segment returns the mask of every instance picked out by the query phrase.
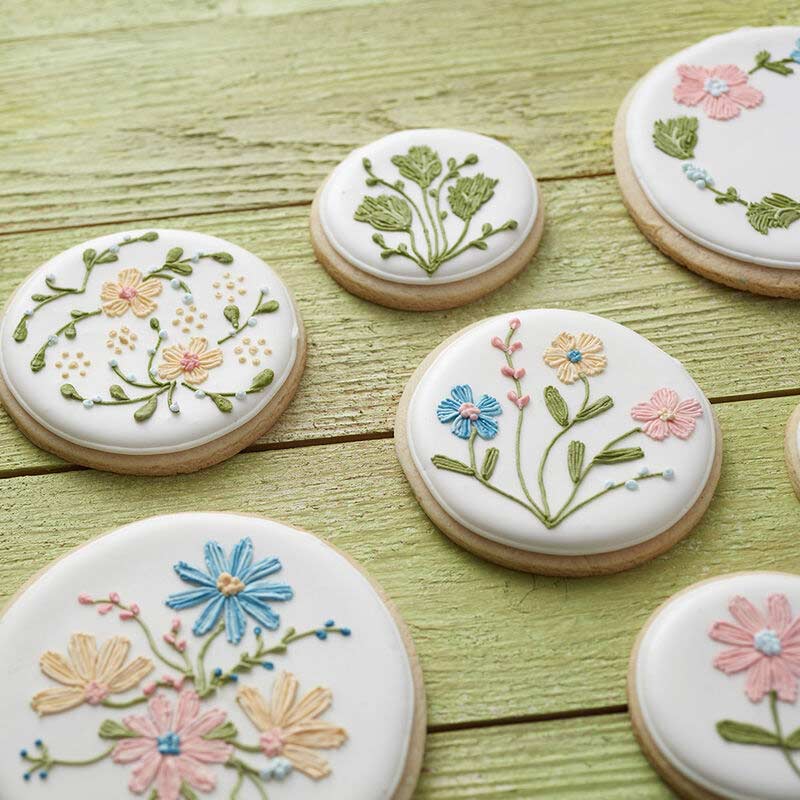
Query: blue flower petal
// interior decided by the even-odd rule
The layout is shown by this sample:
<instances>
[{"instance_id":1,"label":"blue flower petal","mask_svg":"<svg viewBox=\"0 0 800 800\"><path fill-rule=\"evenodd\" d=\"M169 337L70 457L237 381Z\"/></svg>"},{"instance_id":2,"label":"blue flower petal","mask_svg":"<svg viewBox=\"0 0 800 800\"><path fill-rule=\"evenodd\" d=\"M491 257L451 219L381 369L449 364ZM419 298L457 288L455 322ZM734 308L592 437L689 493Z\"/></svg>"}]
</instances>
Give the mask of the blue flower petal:
<instances>
[{"instance_id":1,"label":"blue flower petal","mask_svg":"<svg viewBox=\"0 0 800 800\"><path fill-rule=\"evenodd\" d=\"M497 416L502 414L502 408L497 399L491 396L483 394L477 404L477 406L480 410L482 415Z\"/></svg>"},{"instance_id":2,"label":"blue flower petal","mask_svg":"<svg viewBox=\"0 0 800 800\"><path fill-rule=\"evenodd\" d=\"M450 398L446 398L439 403L436 410L437 416L440 422L445 423L449 423L459 415L460 404Z\"/></svg>"},{"instance_id":3,"label":"blue flower petal","mask_svg":"<svg viewBox=\"0 0 800 800\"><path fill-rule=\"evenodd\" d=\"M280 623L280 617L265 603L254 597L250 596L243 592L237 597L245 611L259 623L269 630L276 630Z\"/></svg>"},{"instance_id":4,"label":"blue flower petal","mask_svg":"<svg viewBox=\"0 0 800 800\"><path fill-rule=\"evenodd\" d=\"M795 62L800 63L800 50L794 50L790 55L790 56ZM800 40L798 40L798 47L800 47Z\"/></svg>"},{"instance_id":5,"label":"blue flower petal","mask_svg":"<svg viewBox=\"0 0 800 800\"><path fill-rule=\"evenodd\" d=\"M468 385L464 384L455 386L451 391L451 397L460 404L463 403L473 403L473 395L471 387Z\"/></svg>"},{"instance_id":6,"label":"blue flower petal","mask_svg":"<svg viewBox=\"0 0 800 800\"><path fill-rule=\"evenodd\" d=\"M211 588L216 588L216 582L210 576L185 562L181 561L174 565L174 570L182 580L193 585L210 587Z\"/></svg>"},{"instance_id":7,"label":"blue flower petal","mask_svg":"<svg viewBox=\"0 0 800 800\"><path fill-rule=\"evenodd\" d=\"M220 574L227 571L228 567L227 560L221 546L216 541L211 541L205 544L204 550L206 563L210 576L214 579L215 583Z\"/></svg>"},{"instance_id":8,"label":"blue flower petal","mask_svg":"<svg viewBox=\"0 0 800 800\"><path fill-rule=\"evenodd\" d=\"M225 623L227 639L233 644L238 644L244 635L246 628L246 619L237 596L232 596L227 598L227 602L225 602Z\"/></svg>"},{"instance_id":9,"label":"blue flower petal","mask_svg":"<svg viewBox=\"0 0 800 800\"><path fill-rule=\"evenodd\" d=\"M203 636L212 630L217 623L222 613L226 600L226 596L221 593L217 593L217 595L206 607L200 616L196 621L192 629L194 634L198 636Z\"/></svg>"},{"instance_id":10,"label":"blue flower petal","mask_svg":"<svg viewBox=\"0 0 800 800\"><path fill-rule=\"evenodd\" d=\"M286 601L291 600L294 596L293 589L289 586L285 584L277 584L266 582L249 583L239 596L248 596L263 600L271 600Z\"/></svg>"},{"instance_id":11,"label":"blue flower petal","mask_svg":"<svg viewBox=\"0 0 800 800\"><path fill-rule=\"evenodd\" d=\"M280 560L274 557L268 557L257 562L243 575L239 576L244 583L249 584L281 570L281 564Z\"/></svg>"},{"instance_id":12,"label":"blue flower petal","mask_svg":"<svg viewBox=\"0 0 800 800\"><path fill-rule=\"evenodd\" d=\"M189 590L171 594L166 601L167 606L176 610L181 610L192 607L212 599L218 594L218 589L202 588L201 589Z\"/></svg>"},{"instance_id":13,"label":"blue flower petal","mask_svg":"<svg viewBox=\"0 0 800 800\"><path fill-rule=\"evenodd\" d=\"M470 435L470 422L466 417L459 416L453 424L452 427L452 432L461 439L468 439Z\"/></svg>"},{"instance_id":14,"label":"blue flower petal","mask_svg":"<svg viewBox=\"0 0 800 800\"><path fill-rule=\"evenodd\" d=\"M252 541L249 537L245 537L234 547L229 560L229 572L232 576L241 578L242 574L246 572L250 567L252 563L254 549Z\"/></svg>"},{"instance_id":15,"label":"blue flower petal","mask_svg":"<svg viewBox=\"0 0 800 800\"><path fill-rule=\"evenodd\" d=\"M495 437L498 431L498 424L493 419L485 417L481 415L475 423L479 435L484 439L490 439Z\"/></svg>"}]
</instances>

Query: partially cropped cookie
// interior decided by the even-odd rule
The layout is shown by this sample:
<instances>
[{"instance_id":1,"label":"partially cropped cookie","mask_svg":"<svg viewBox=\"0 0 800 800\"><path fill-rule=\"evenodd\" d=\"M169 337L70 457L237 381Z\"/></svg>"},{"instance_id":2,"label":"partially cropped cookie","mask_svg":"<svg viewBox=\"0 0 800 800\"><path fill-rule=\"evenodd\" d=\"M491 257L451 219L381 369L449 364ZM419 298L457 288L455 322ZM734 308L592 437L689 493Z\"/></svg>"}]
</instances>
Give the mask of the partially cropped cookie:
<instances>
[{"instance_id":1,"label":"partially cropped cookie","mask_svg":"<svg viewBox=\"0 0 800 800\"><path fill-rule=\"evenodd\" d=\"M387 306L415 310L442 309L464 304L496 289L517 275L534 256L543 228L543 215L536 181L522 158L506 144L479 134L451 129L419 129L397 132L356 150L336 167L316 195L312 208L311 235L316 257L339 283L356 295Z\"/></svg>"},{"instance_id":2,"label":"partially cropped cookie","mask_svg":"<svg viewBox=\"0 0 800 800\"><path fill-rule=\"evenodd\" d=\"M717 282L760 294L800 298L800 161L796 158L797 128L800 123L800 27L744 28L707 39L660 63L634 87L620 110L615 131L615 163L623 197L635 221L650 240L676 261Z\"/></svg>"},{"instance_id":3,"label":"partially cropped cookie","mask_svg":"<svg viewBox=\"0 0 800 800\"><path fill-rule=\"evenodd\" d=\"M181 800L410 800L420 770L425 734L425 701L420 668L407 629L380 589L354 562L315 536L269 520L237 515L188 513L146 519L101 537L54 564L13 601L0 620L0 645L8 672L0 687L0 783L3 800L75 800L79 798Z\"/></svg>"},{"instance_id":4,"label":"partially cropped cookie","mask_svg":"<svg viewBox=\"0 0 800 800\"><path fill-rule=\"evenodd\" d=\"M580 312L539 309L493 317L458 332L432 352L413 375L402 397L396 424L397 453L415 494L432 521L447 535L476 554L509 567L546 574L577 575L608 573L626 569L661 553L690 532L708 506L719 476L722 440L709 402L682 365L638 334L612 321Z\"/></svg>"},{"instance_id":5,"label":"partially cropped cookie","mask_svg":"<svg viewBox=\"0 0 800 800\"><path fill-rule=\"evenodd\" d=\"M674 596L654 613L639 636L630 661L628 695L634 729L648 760L680 797L692 800L792 800L800 795L800 709L797 703L797 683L800 672L800 576L773 572L752 572L724 576L697 584Z\"/></svg>"},{"instance_id":6,"label":"partially cropped cookie","mask_svg":"<svg viewBox=\"0 0 800 800\"><path fill-rule=\"evenodd\" d=\"M0 400L22 430L34 443L70 461L117 472L164 474L192 471L229 457L266 432L295 394L305 363L305 343L301 321L291 296L277 274L258 257L236 245L205 234L171 230L145 230L103 236L67 250L39 267L21 286L8 302L0 328Z\"/></svg>"}]
</instances>

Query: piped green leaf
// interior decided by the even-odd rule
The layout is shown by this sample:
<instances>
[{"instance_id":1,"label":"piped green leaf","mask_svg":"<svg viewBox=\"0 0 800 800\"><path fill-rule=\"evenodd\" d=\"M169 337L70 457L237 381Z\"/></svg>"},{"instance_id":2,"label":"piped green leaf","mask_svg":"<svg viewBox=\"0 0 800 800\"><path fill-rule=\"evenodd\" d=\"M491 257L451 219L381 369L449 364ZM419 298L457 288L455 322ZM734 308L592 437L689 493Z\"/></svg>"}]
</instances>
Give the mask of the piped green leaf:
<instances>
[{"instance_id":1,"label":"piped green leaf","mask_svg":"<svg viewBox=\"0 0 800 800\"><path fill-rule=\"evenodd\" d=\"M187 783L183 782L180 789L180 796L185 800L199 800L198 795L194 791Z\"/></svg>"},{"instance_id":2,"label":"piped green leaf","mask_svg":"<svg viewBox=\"0 0 800 800\"><path fill-rule=\"evenodd\" d=\"M82 256L84 264L88 267L92 265L93 262L97 255L96 251L91 248L84 250Z\"/></svg>"},{"instance_id":3,"label":"piped green leaf","mask_svg":"<svg viewBox=\"0 0 800 800\"><path fill-rule=\"evenodd\" d=\"M262 303L255 309L253 313L256 314L271 313L276 311L279 307L279 302L275 300L272 300Z\"/></svg>"},{"instance_id":4,"label":"piped green leaf","mask_svg":"<svg viewBox=\"0 0 800 800\"><path fill-rule=\"evenodd\" d=\"M639 459L644 457L644 453L642 449L638 447L633 447L629 448L623 448L604 450L597 454L593 459L595 463L606 464L612 464L625 462Z\"/></svg>"},{"instance_id":5,"label":"piped green leaf","mask_svg":"<svg viewBox=\"0 0 800 800\"><path fill-rule=\"evenodd\" d=\"M483 479L488 481L491 477L497 464L499 457L499 449L494 447L490 447L485 454L481 468L481 475Z\"/></svg>"},{"instance_id":6,"label":"piped green leaf","mask_svg":"<svg viewBox=\"0 0 800 800\"><path fill-rule=\"evenodd\" d=\"M442 171L442 165L438 154L430 147L424 145L411 147L406 155L395 155L391 160L402 176L417 183L422 189L426 189Z\"/></svg>"},{"instance_id":7,"label":"piped green leaf","mask_svg":"<svg viewBox=\"0 0 800 800\"><path fill-rule=\"evenodd\" d=\"M787 736L785 740L785 744L791 749L800 749L800 728L796 728L792 733Z\"/></svg>"},{"instance_id":8,"label":"piped green leaf","mask_svg":"<svg viewBox=\"0 0 800 800\"><path fill-rule=\"evenodd\" d=\"M111 397L117 400L126 400L130 398L128 396L119 384L114 384L109 387L109 393Z\"/></svg>"},{"instance_id":9,"label":"piped green leaf","mask_svg":"<svg viewBox=\"0 0 800 800\"><path fill-rule=\"evenodd\" d=\"M397 232L410 230L412 215L411 209L406 200L386 194L382 194L376 197L368 196L363 198L353 217L356 221L365 222L382 231Z\"/></svg>"},{"instance_id":10,"label":"piped green leaf","mask_svg":"<svg viewBox=\"0 0 800 800\"><path fill-rule=\"evenodd\" d=\"M141 406L134 412L134 419L138 422L143 422L149 419L153 415L157 408L158 402L158 395L153 395Z\"/></svg>"},{"instance_id":11,"label":"piped green leaf","mask_svg":"<svg viewBox=\"0 0 800 800\"><path fill-rule=\"evenodd\" d=\"M167 265L170 271L185 276L192 274L193 270L191 265L178 262L174 262Z\"/></svg>"},{"instance_id":12,"label":"piped green leaf","mask_svg":"<svg viewBox=\"0 0 800 800\"><path fill-rule=\"evenodd\" d=\"M562 427L566 427L569 423L569 413L567 404L560 392L555 386L547 386L544 390L544 398L546 407L555 421Z\"/></svg>"},{"instance_id":13,"label":"piped green leaf","mask_svg":"<svg viewBox=\"0 0 800 800\"><path fill-rule=\"evenodd\" d=\"M209 254L210 258L219 263L227 265L233 263L233 256L226 252L216 252L218 253Z\"/></svg>"},{"instance_id":14,"label":"piped green leaf","mask_svg":"<svg viewBox=\"0 0 800 800\"><path fill-rule=\"evenodd\" d=\"M202 737L207 740L226 740L236 738L238 732L233 722L229 721L223 723Z\"/></svg>"},{"instance_id":15,"label":"piped green leaf","mask_svg":"<svg viewBox=\"0 0 800 800\"><path fill-rule=\"evenodd\" d=\"M155 331L159 331L160 329L160 323L158 319L154 317L153 316L150 320L149 324L151 328Z\"/></svg>"},{"instance_id":16,"label":"piped green leaf","mask_svg":"<svg viewBox=\"0 0 800 800\"><path fill-rule=\"evenodd\" d=\"M491 199L498 180L486 177L482 172L472 176L459 178L456 183L448 188L448 201L455 215L465 221L471 219L480 207Z\"/></svg>"},{"instance_id":17,"label":"piped green leaf","mask_svg":"<svg viewBox=\"0 0 800 800\"><path fill-rule=\"evenodd\" d=\"M40 348L35 354L31 360L30 367L33 372L39 372L46 364L45 353L46 349L46 345Z\"/></svg>"},{"instance_id":18,"label":"piped green leaf","mask_svg":"<svg viewBox=\"0 0 800 800\"><path fill-rule=\"evenodd\" d=\"M144 234L139 238L143 241L151 242L158 239L158 232L152 231Z\"/></svg>"},{"instance_id":19,"label":"piped green leaf","mask_svg":"<svg viewBox=\"0 0 800 800\"><path fill-rule=\"evenodd\" d=\"M68 383L66 383L61 385L60 390L62 396L67 399L79 400L80 401L84 399L77 391L73 385Z\"/></svg>"},{"instance_id":20,"label":"piped green leaf","mask_svg":"<svg viewBox=\"0 0 800 800\"><path fill-rule=\"evenodd\" d=\"M697 133L699 121L696 117L689 117L684 116L665 120L658 120L654 123L653 140L655 146L663 152L672 157L684 160L694 157L694 149L697 145L698 137Z\"/></svg>"},{"instance_id":21,"label":"piped green leaf","mask_svg":"<svg viewBox=\"0 0 800 800\"><path fill-rule=\"evenodd\" d=\"M585 452L585 444L577 439L569 442L567 456L568 472L573 483L577 483L581 476Z\"/></svg>"},{"instance_id":22,"label":"piped green leaf","mask_svg":"<svg viewBox=\"0 0 800 800\"><path fill-rule=\"evenodd\" d=\"M31 299L35 302L42 302L51 299L54 295L49 295L36 293L32 295Z\"/></svg>"},{"instance_id":23,"label":"piped green leaf","mask_svg":"<svg viewBox=\"0 0 800 800\"><path fill-rule=\"evenodd\" d=\"M432 457L431 461L437 468L455 472L457 473L471 476L475 474L474 470L466 464L446 456L437 454Z\"/></svg>"},{"instance_id":24,"label":"piped green leaf","mask_svg":"<svg viewBox=\"0 0 800 800\"><path fill-rule=\"evenodd\" d=\"M74 339L77 335L77 331L75 327L74 323L70 323L63 331L64 336L69 339Z\"/></svg>"},{"instance_id":25,"label":"piped green leaf","mask_svg":"<svg viewBox=\"0 0 800 800\"><path fill-rule=\"evenodd\" d=\"M178 261L182 257L183 253L183 248L179 247L172 247L167 253L165 258L165 262L169 264Z\"/></svg>"},{"instance_id":26,"label":"piped green leaf","mask_svg":"<svg viewBox=\"0 0 800 800\"><path fill-rule=\"evenodd\" d=\"M227 413L232 412L233 406L229 399L217 393L208 393L208 396L221 412Z\"/></svg>"},{"instance_id":27,"label":"piped green leaf","mask_svg":"<svg viewBox=\"0 0 800 800\"><path fill-rule=\"evenodd\" d=\"M251 391L260 391L262 390L271 384L274 378L274 372L270 369L265 369L257 374L253 379L250 388Z\"/></svg>"},{"instance_id":28,"label":"piped green leaf","mask_svg":"<svg viewBox=\"0 0 800 800\"><path fill-rule=\"evenodd\" d=\"M749 723L739 722L732 720L722 720L715 725L720 736L728 741L744 744L750 744L766 746L781 746L781 740L776 734L758 726Z\"/></svg>"},{"instance_id":29,"label":"piped green leaf","mask_svg":"<svg viewBox=\"0 0 800 800\"><path fill-rule=\"evenodd\" d=\"M234 328L238 328L240 317L240 309L235 305L229 305L224 308L223 313L225 318Z\"/></svg>"},{"instance_id":30,"label":"piped green leaf","mask_svg":"<svg viewBox=\"0 0 800 800\"><path fill-rule=\"evenodd\" d=\"M26 317L22 317L16 327L13 333L13 339L18 342L22 342L26 340L28 333L27 326Z\"/></svg>"},{"instance_id":31,"label":"piped green leaf","mask_svg":"<svg viewBox=\"0 0 800 800\"><path fill-rule=\"evenodd\" d=\"M775 193L765 197L759 202L750 204L746 213L747 218L753 228L763 235L767 235L771 228L788 228L791 224L800 219L800 203L783 194Z\"/></svg>"},{"instance_id":32,"label":"piped green leaf","mask_svg":"<svg viewBox=\"0 0 800 800\"><path fill-rule=\"evenodd\" d=\"M599 399L585 408L575 416L575 421L582 422L597 416L613 407L613 400L608 396L604 396Z\"/></svg>"},{"instance_id":33,"label":"piped green leaf","mask_svg":"<svg viewBox=\"0 0 800 800\"><path fill-rule=\"evenodd\" d=\"M130 729L126 726L114 720L108 719L102 722L98 731L98 736L104 739L109 739L116 740L128 738L135 738L140 735Z\"/></svg>"}]
</instances>

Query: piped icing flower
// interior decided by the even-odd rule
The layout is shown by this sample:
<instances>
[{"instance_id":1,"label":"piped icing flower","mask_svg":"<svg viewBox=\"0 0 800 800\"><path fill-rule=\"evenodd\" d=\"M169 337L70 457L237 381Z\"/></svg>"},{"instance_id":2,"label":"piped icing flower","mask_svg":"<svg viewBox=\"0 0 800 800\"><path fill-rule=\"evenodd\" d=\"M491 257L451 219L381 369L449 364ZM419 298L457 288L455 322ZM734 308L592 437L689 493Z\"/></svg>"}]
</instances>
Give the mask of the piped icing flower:
<instances>
[{"instance_id":1,"label":"piped icing flower","mask_svg":"<svg viewBox=\"0 0 800 800\"><path fill-rule=\"evenodd\" d=\"M496 398L485 394L475 404L472 390L469 385L464 384L453 387L448 398L443 399L438 405L436 411L439 422L446 424L452 422L451 430L453 434L463 439L469 439L472 429L476 429L478 434L484 439L490 439L495 437L498 431L498 424L492 417L502 415L502 409Z\"/></svg>"},{"instance_id":2,"label":"piped icing flower","mask_svg":"<svg viewBox=\"0 0 800 800\"><path fill-rule=\"evenodd\" d=\"M796 49L791 52L790 57L795 62L800 64L800 38L798 38L795 43Z\"/></svg>"},{"instance_id":3,"label":"piped icing flower","mask_svg":"<svg viewBox=\"0 0 800 800\"><path fill-rule=\"evenodd\" d=\"M676 69L681 81L673 90L673 96L676 102L689 106L695 106L702 103L705 112L711 119L726 120L738 117L741 108L754 108L763 101L763 93L748 84L748 75L735 65L727 64L708 68L699 66L681 65Z\"/></svg>"},{"instance_id":4,"label":"piped icing flower","mask_svg":"<svg viewBox=\"0 0 800 800\"><path fill-rule=\"evenodd\" d=\"M563 331L552 341L551 346L546 349L543 355L543 359L548 366L557 369L557 378L563 383L572 385L581 375L588 376L595 376L603 372L607 363L606 356L602 355L603 343L598 337L588 333L582 333L576 337Z\"/></svg>"},{"instance_id":5,"label":"piped icing flower","mask_svg":"<svg viewBox=\"0 0 800 800\"><path fill-rule=\"evenodd\" d=\"M222 352L219 348L208 349L208 341L203 337L196 337L191 339L188 346L177 344L166 348L163 352L163 360L158 369L159 376L165 380L174 380L178 378L185 378L195 385L204 382L208 376L208 370L217 367L222 364L223 359Z\"/></svg>"},{"instance_id":6,"label":"piped icing flower","mask_svg":"<svg viewBox=\"0 0 800 800\"><path fill-rule=\"evenodd\" d=\"M675 391L665 388L658 390L653 394L648 402L637 404L630 412L634 420L644 423L642 429L645 434L654 440L661 441L672 435L684 440L689 438L696 426L695 419L702 415L702 408L699 402L693 398L681 401Z\"/></svg>"},{"instance_id":7,"label":"piped icing flower","mask_svg":"<svg viewBox=\"0 0 800 800\"><path fill-rule=\"evenodd\" d=\"M183 783L201 792L212 792L216 787L216 777L208 765L225 763L233 755L233 747L224 741L203 738L226 721L226 712L214 708L202 714L199 697L195 691L186 689L179 695L174 713L170 701L163 695L156 695L148 702L148 715L131 716L124 719L124 725L137 735L120 741L113 750L112 759L117 764L135 764L128 786L131 792L142 795L152 785L160 800L177 800L185 795L181 791Z\"/></svg>"},{"instance_id":8,"label":"piped icing flower","mask_svg":"<svg viewBox=\"0 0 800 800\"><path fill-rule=\"evenodd\" d=\"M182 610L206 603L205 607L192 628L194 635L202 636L210 632L223 617L228 641L238 645L246 630L246 614L271 631L279 628L280 618L266 601L285 601L293 599L293 591L289 585L268 582L263 579L281 570L281 562L272 556L253 563L254 546L251 539L247 537L236 544L228 559L219 543L212 541L207 543L204 549L206 572L181 561L173 567L181 579L198 588L171 594L165 604L176 610Z\"/></svg>"},{"instance_id":9,"label":"piped icing flower","mask_svg":"<svg viewBox=\"0 0 800 800\"><path fill-rule=\"evenodd\" d=\"M135 688L155 667L148 658L138 657L125 665L130 646L129 640L121 636L115 636L106 641L98 652L95 636L78 632L70 637L67 657L52 651L45 652L40 659L40 668L44 674L61 684L63 688L50 688L39 692L32 698L31 707L40 715L59 713L83 704L98 705L110 695L123 693Z\"/></svg>"},{"instance_id":10,"label":"piped icing flower","mask_svg":"<svg viewBox=\"0 0 800 800\"><path fill-rule=\"evenodd\" d=\"M282 672L275 681L270 702L254 687L242 687L237 694L237 702L256 728L261 732L260 743L261 750L269 758L285 757L294 768L316 780L326 777L331 771L330 764L315 751L321 749L339 748L347 739L347 733L343 728L319 718L332 704L332 693L328 688L316 687L297 700L298 680L292 673Z\"/></svg>"},{"instance_id":11,"label":"piped icing flower","mask_svg":"<svg viewBox=\"0 0 800 800\"><path fill-rule=\"evenodd\" d=\"M709 631L709 636L716 641L733 646L714 657L714 666L729 675L747 670L745 691L751 702L758 702L769 692L775 691L779 699L788 702L795 702L797 695L797 683L796 676L800 675L800 617L793 619L790 603L784 594L773 594L768 597L766 616L743 596L733 597L728 607L738 625L725 621L715 622Z\"/></svg>"},{"instance_id":12,"label":"piped icing flower","mask_svg":"<svg viewBox=\"0 0 800 800\"><path fill-rule=\"evenodd\" d=\"M153 299L161 293L163 284L157 279L143 280L141 272L134 268L129 268L118 272L117 281L104 282L101 289L102 308L109 317L122 316L129 309L138 317L142 318L147 316L155 310L157 306Z\"/></svg>"}]
</instances>

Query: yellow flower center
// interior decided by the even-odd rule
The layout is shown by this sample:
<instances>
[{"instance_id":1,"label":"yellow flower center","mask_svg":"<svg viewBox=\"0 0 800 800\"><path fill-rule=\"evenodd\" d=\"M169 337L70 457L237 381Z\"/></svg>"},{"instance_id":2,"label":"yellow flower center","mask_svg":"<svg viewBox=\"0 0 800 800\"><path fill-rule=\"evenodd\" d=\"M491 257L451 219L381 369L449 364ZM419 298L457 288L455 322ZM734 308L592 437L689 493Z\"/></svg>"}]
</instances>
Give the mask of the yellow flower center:
<instances>
[{"instance_id":1,"label":"yellow flower center","mask_svg":"<svg viewBox=\"0 0 800 800\"><path fill-rule=\"evenodd\" d=\"M662 421L670 421L674 419L674 414L670 410L666 408L662 408L660 412L659 416Z\"/></svg>"},{"instance_id":2,"label":"yellow flower center","mask_svg":"<svg viewBox=\"0 0 800 800\"><path fill-rule=\"evenodd\" d=\"M227 596L233 596L238 594L245 588L245 584L240 579L233 576L226 572L222 572L217 579L217 589L223 594Z\"/></svg>"}]
</instances>

